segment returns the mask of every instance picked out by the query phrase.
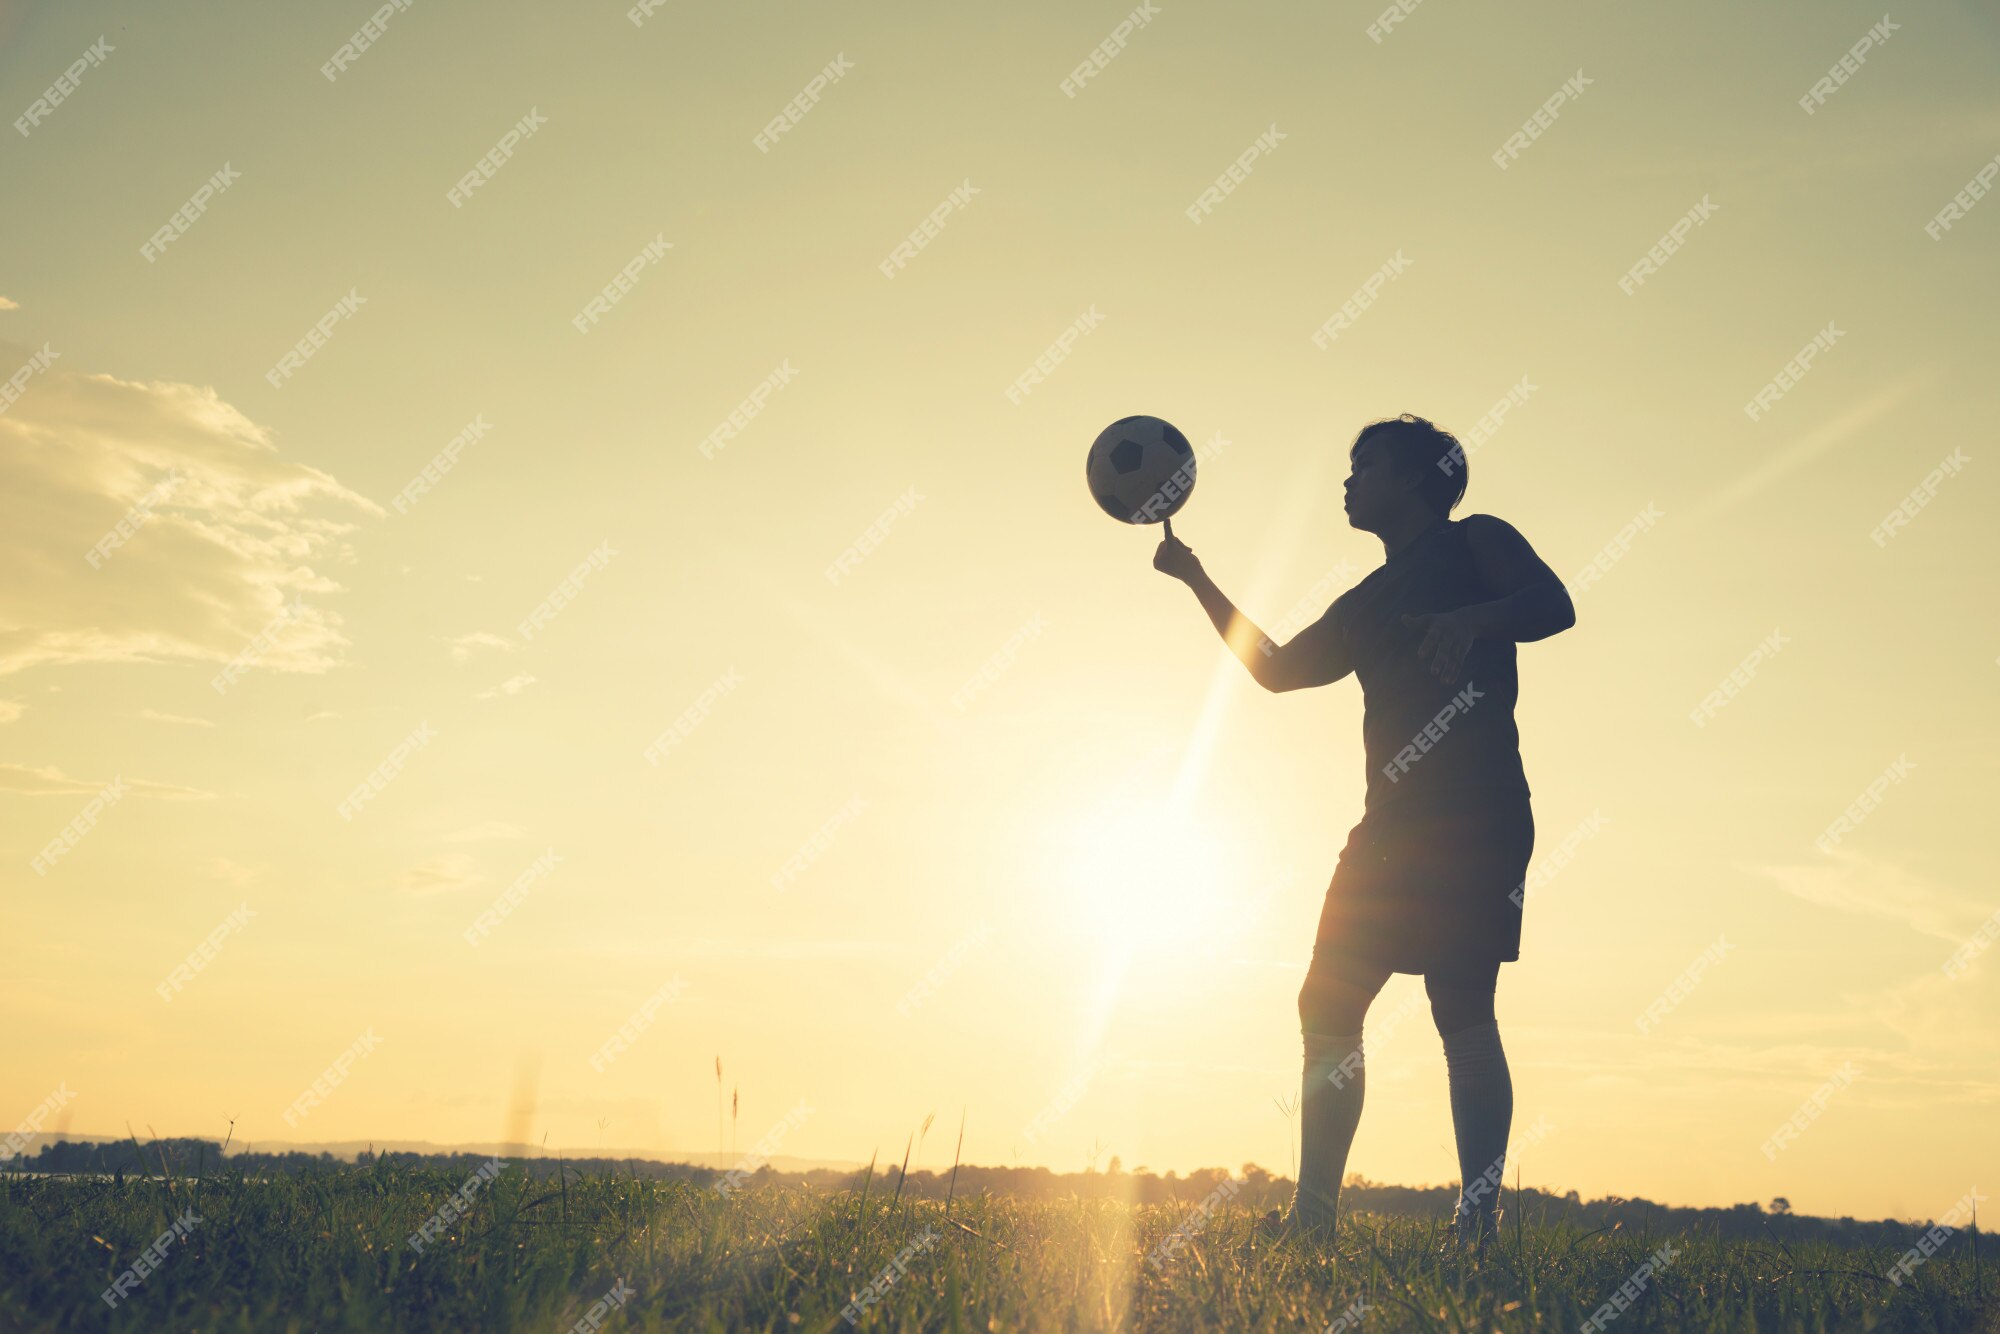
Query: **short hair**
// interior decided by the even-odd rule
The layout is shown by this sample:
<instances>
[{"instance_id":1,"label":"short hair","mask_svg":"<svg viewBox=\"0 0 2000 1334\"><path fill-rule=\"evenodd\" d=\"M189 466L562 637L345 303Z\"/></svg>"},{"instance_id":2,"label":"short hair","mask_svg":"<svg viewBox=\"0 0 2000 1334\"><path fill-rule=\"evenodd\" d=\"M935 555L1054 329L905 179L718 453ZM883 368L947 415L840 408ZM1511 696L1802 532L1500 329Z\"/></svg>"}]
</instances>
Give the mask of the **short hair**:
<instances>
[{"instance_id":1,"label":"short hair","mask_svg":"<svg viewBox=\"0 0 2000 1334\"><path fill-rule=\"evenodd\" d=\"M1422 417L1404 413L1395 418L1377 421L1362 427L1350 449L1350 462L1364 443L1377 440L1387 451L1394 472L1405 475L1415 473L1419 479L1419 496L1441 516L1448 516L1464 495L1469 481L1466 453L1456 437Z\"/></svg>"}]
</instances>

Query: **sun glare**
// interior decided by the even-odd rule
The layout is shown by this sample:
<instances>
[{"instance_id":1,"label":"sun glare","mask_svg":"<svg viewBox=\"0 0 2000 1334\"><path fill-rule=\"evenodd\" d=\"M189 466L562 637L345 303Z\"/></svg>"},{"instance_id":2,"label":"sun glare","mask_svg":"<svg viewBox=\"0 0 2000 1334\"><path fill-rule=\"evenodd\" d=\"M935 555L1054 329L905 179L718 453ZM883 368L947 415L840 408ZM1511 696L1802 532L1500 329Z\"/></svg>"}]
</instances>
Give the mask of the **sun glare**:
<instances>
[{"instance_id":1,"label":"sun glare","mask_svg":"<svg viewBox=\"0 0 2000 1334\"><path fill-rule=\"evenodd\" d=\"M1082 931L1101 939L1108 949L1123 947L1139 953L1167 952L1231 932L1235 885L1245 874L1225 839L1196 812L1176 812L1168 802L1123 794L1103 800L1082 813L1065 832L1056 879Z\"/></svg>"},{"instance_id":2,"label":"sun glare","mask_svg":"<svg viewBox=\"0 0 2000 1334\"><path fill-rule=\"evenodd\" d=\"M1075 1032L1080 1060L1102 1058L1101 1043L1121 1008L1214 982L1217 953L1240 947L1262 911L1267 879L1201 809L1177 809L1166 792L1172 773L1162 771L1157 782L1134 782L1077 803L1074 814L1060 823L1047 849L1046 883L1055 901L1050 906L1087 971Z\"/></svg>"}]
</instances>

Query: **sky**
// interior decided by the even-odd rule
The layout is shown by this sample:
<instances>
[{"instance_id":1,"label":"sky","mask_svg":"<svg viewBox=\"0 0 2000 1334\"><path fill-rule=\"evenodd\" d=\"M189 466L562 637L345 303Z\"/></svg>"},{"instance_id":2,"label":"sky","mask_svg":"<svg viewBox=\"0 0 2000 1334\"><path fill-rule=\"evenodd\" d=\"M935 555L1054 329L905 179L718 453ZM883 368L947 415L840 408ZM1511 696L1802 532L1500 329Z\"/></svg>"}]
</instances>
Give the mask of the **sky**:
<instances>
[{"instance_id":1,"label":"sky","mask_svg":"<svg viewBox=\"0 0 2000 1334\"><path fill-rule=\"evenodd\" d=\"M1117 417L1163 416L1203 451L1176 533L1260 628L1289 639L1383 556L1339 511L1348 444L1367 421L1419 412L1472 444L1465 506L1513 522L1572 589L1577 626L1520 650L1519 720L1538 833L1521 955L1499 981L1523 1182L1707 1206L1786 1197L1799 1212L1926 1218L2000 1179L2000 897L1990 863L2000 667L1992 527L2000 214L1979 176L2000 155L1999 18L1979 5L1687 4L1666 19L1621 5L1353 5L459 5L9 6L0 22L0 563L0 881L10 944L0 976L0 1127L321 1142L400 1139L867 1161L936 1116L915 1167L978 1164L1294 1170L1301 1053L1296 1002L1327 882L1364 792L1357 683L1270 695L1229 655L1187 589L1150 568L1159 532L1107 519L1082 484L1089 442ZM1455 1178L1442 1053L1415 976L1396 977L1368 1019L1368 1096L1349 1171L1407 1185Z\"/></svg>"}]
</instances>

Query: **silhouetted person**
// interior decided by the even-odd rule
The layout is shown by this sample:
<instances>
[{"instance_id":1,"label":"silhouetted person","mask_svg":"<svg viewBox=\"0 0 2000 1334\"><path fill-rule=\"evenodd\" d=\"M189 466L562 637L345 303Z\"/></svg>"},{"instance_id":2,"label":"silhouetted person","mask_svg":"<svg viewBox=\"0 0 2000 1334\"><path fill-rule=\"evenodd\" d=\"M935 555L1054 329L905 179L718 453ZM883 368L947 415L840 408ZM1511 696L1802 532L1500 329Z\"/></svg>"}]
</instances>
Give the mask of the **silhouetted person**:
<instances>
[{"instance_id":1,"label":"silhouetted person","mask_svg":"<svg viewBox=\"0 0 2000 1334\"><path fill-rule=\"evenodd\" d=\"M1561 582L1512 525L1489 515L1448 518L1467 487L1466 457L1455 438L1423 419L1406 414L1363 427L1351 448L1344 504L1349 525L1382 538L1386 559L1289 643L1276 647L1234 607L1168 525L1154 567L1189 584L1222 637L1262 686L1275 692L1325 685L1355 673L1362 685L1367 783L1364 814L1343 847L1327 893L1311 964L1298 998L1304 1043L1299 1180L1290 1214L1266 1216L1267 1231L1331 1225L1365 1091L1361 1029L1370 1002L1393 972L1421 973L1444 1050L1462 1183L1456 1218L1459 1243L1481 1243L1492 1234L1512 1112L1512 1086L1492 1007L1500 964L1519 957L1524 882L1535 830L1515 725L1516 643L1543 639L1574 625L1574 608Z\"/></svg>"}]
</instances>

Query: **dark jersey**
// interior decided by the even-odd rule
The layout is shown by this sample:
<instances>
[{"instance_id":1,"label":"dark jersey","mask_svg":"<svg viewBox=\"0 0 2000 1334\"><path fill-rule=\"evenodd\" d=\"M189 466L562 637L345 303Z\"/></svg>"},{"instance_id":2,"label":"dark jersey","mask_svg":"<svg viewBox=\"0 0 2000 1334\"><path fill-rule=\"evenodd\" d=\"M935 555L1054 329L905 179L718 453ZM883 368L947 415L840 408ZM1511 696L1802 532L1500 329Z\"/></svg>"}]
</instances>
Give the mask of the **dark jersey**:
<instances>
[{"instance_id":1,"label":"dark jersey","mask_svg":"<svg viewBox=\"0 0 2000 1334\"><path fill-rule=\"evenodd\" d=\"M1502 793L1528 794L1514 714L1517 695L1516 646L1512 641L1480 638L1467 650L1455 683L1440 682L1417 652L1425 631L1400 623L1401 615L1442 612L1490 600L1496 595L1479 576L1461 522L1442 518L1334 601L1335 621L1363 692L1367 779L1365 805L1370 814L1407 810L1427 813Z\"/></svg>"}]
</instances>

